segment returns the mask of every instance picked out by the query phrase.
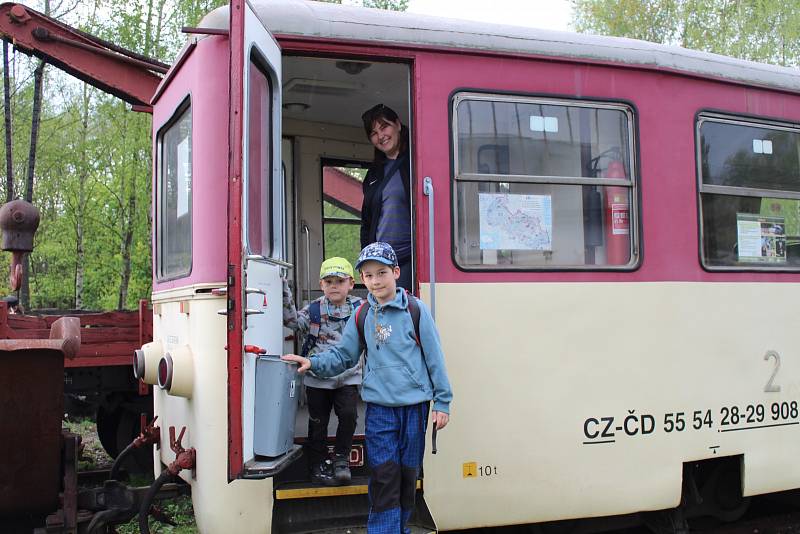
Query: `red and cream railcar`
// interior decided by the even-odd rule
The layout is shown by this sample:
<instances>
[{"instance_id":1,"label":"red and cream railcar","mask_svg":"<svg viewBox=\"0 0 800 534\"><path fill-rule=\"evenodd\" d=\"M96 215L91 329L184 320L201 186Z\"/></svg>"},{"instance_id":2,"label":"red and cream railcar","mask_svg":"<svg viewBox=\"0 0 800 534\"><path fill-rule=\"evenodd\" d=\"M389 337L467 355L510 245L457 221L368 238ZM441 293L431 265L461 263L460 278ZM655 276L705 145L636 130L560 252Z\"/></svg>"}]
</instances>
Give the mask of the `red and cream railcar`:
<instances>
[{"instance_id":1,"label":"red and cream railcar","mask_svg":"<svg viewBox=\"0 0 800 534\"><path fill-rule=\"evenodd\" d=\"M196 464L181 475L191 486L198 527L204 532L288 531L347 524L322 515L331 508L364 510L363 484L331 489L311 488L290 476L298 447L272 458L254 452L254 436L280 431L281 417L257 419L255 345L275 355L292 349L281 326L281 275L289 272L299 304L314 296L315 274L324 255L357 253L359 186L356 178L373 155L360 124L360 113L378 102L393 107L412 131L415 278L419 293L435 312L455 393L451 423L438 437L439 454L426 456L420 490L420 525L445 530L611 516L679 508L676 517L703 512L730 520L745 508L748 496L800 487L800 381L800 347L794 332L794 305L800 298L800 78L792 70L636 41L431 18L298 0L236 1L204 18L152 99L154 124L154 342L145 347L140 373L161 385L154 398L165 445L170 427L185 432L181 445L196 449ZM174 460L169 446L155 450L158 466ZM303 409L297 412L297 442L303 441Z\"/></svg>"}]
</instances>

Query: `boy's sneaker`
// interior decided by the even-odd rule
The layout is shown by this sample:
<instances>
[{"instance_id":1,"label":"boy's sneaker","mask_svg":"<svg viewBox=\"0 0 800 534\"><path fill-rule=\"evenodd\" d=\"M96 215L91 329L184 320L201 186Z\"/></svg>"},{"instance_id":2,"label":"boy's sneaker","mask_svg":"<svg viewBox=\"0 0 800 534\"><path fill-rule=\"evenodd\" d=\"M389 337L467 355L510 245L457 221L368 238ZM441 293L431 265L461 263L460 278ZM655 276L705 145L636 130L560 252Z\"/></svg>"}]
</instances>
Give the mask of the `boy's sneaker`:
<instances>
[{"instance_id":1,"label":"boy's sneaker","mask_svg":"<svg viewBox=\"0 0 800 534\"><path fill-rule=\"evenodd\" d=\"M342 458L337 456L334 462L334 477L338 484L349 484L351 481L351 473L349 467L349 460L346 458Z\"/></svg>"},{"instance_id":2,"label":"boy's sneaker","mask_svg":"<svg viewBox=\"0 0 800 534\"><path fill-rule=\"evenodd\" d=\"M328 458L318 464L316 464L312 467L311 478L312 483L328 486L337 486L339 483L334 476L334 470L333 463Z\"/></svg>"}]
</instances>

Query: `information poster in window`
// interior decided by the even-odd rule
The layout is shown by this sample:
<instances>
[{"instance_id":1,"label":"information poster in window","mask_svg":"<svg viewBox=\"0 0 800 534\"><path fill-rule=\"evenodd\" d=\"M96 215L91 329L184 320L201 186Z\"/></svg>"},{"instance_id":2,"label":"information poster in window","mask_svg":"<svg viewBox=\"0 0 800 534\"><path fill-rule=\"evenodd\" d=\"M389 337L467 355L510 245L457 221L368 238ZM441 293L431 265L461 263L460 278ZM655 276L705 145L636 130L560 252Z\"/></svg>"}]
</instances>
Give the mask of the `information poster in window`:
<instances>
[{"instance_id":1,"label":"information poster in window","mask_svg":"<svg viewBox=\"0 0 800 534\"><path fill-rule=\"evenodd\" d=\"M189 212L189 190L191 178L190 169L190 148L189 143L190 139L186 137L176 146L177 156L177 169L176 173L177 189L177 211L176 216L181 217L185 215Z\"/></svg>"},{"instance_id":2,"label":"information poster in window","mask_svg":"<svg viewBox=\"0 0 800 534\"><path fill-rule=\"evenodd\" d=\"M755 214L737 213L737 236L738 258L740 262L767 263L786 263L786 231L784 217L768 217Z\"/></svg>"},{"instance_id":3,"label":"information poster in window","mask_svg":"<svg viewBox=\"0 0 800 534\"><path fill-rule=\"evenodd\" d=\"M531 250L552 251L552 204L550 195L533 195L498 193L479 193L480 249L485 250Z\"/></svg>"}]
</instances>

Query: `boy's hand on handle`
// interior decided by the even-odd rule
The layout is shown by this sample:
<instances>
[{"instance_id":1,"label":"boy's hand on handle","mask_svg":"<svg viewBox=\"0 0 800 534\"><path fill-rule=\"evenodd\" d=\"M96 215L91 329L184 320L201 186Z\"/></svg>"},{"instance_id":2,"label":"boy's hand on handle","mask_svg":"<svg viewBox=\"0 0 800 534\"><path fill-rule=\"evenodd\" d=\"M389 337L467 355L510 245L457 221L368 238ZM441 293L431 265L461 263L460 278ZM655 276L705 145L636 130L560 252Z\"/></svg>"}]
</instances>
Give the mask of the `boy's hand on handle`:
<instances>
[{"instance_id":1,"label":"boy's hand on handle","mask_svg":"<svg viewBox=\"0 0 800 534\"><path fill-rule=\"evenodd\" d=\"M298 370L297 368L298 373L302 374L309 370L311 365L310 359L298 355L292 354L286 354L280 357L285 361L293 361L299 364Z\"/></svg>"},{"instance_id":2,"label":"boy's hand on handle","mask_svg":"<svg viewBox=\"0 0 800 534\"><path fill-rule=\"evenodd\" d=\"M444 428L448 424L449 420L449 416L447 413L436 411L432 411L431 415L433 422L435 425L436 430L440 430Z\"/></svg>"}]
</instances>

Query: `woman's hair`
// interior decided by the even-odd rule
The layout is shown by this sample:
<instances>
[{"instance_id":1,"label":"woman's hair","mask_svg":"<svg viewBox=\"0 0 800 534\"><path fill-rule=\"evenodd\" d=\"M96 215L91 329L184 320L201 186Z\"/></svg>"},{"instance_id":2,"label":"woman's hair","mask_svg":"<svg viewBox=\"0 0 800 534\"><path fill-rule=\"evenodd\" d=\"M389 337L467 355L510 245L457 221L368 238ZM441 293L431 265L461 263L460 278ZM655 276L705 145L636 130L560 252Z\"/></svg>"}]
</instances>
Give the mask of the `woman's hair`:
<instances>
[{"instance_id":1,"label":"woman's hair","mask_svg":"<svg viewBox=\"0 0 800 534\"><path fill-rule=\"evenodd\" d=\"M376 123L390 123L399 122L399 117L394 110L382 104L377 104L363 113L361 117L366 135L368 139ZM400 153L408 152L409 147L409 129L400 121L401 126L400 135ZM386 160L386 155L375 147L374 162L382 162Z\"/></svg>"}]
</instances>

